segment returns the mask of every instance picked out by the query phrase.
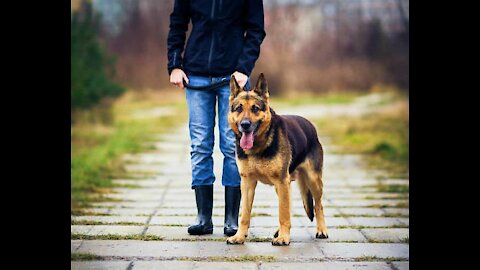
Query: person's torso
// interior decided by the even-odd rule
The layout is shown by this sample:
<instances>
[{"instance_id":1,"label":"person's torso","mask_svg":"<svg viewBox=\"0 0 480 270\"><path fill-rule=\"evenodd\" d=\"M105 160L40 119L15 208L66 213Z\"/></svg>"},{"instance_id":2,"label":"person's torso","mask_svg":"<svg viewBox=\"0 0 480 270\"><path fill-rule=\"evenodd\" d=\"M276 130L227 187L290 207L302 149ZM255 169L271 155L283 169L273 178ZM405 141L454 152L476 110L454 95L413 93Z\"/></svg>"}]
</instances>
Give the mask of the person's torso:
<instances>
[{"instance_id":1,"label":"person's torso","mask_svg":"<svg viewBox=\"0 0 480 270\"><path fill-rule=\"evenodd\" d=\"M184 55L184 67L187 73L200 75L217 76L230 74L234 71L239 57L243 48L243 42L245 30L243 25L244 5L244 0L190 0L190 12L192 24L192 31L188 39Z\"/></svg>"}]
</instances>

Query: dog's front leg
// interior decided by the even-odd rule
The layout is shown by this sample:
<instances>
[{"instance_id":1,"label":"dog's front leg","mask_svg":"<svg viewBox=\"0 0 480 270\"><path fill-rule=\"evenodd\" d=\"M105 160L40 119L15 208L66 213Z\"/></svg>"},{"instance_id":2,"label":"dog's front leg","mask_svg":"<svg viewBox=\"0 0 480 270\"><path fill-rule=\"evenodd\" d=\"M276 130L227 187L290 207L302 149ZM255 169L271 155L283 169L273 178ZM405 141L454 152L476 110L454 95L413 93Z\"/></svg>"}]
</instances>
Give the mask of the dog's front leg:
<instances>
[{"instance_id":1,"label":"dog's front leg","mask_svg":"<svg viewBox=\"0 0 480 270\"><path fill-rule=\"evenodd\" d=\"M236 234L228 238L227 239L227 244L243 244L248 233L250 222L252 206L254 198L255 190L258 181L247 178L242 177L241 182L241 192L242 210L239 228Z\"/></svg>"},{"instance_id":2,"label":"dog's front leg","mask_svg":"<svg viewBox=\"0 0 480 270\"><path fill-rule=\"evenodd\" d=\"M279 220L280 224L278 232L278 236L273 239L272 242L273 245L290 245L290 240L291 218L290 216L291 212L291 191L290 180L288 176L287 179L282 180L282 181L275 184L279 201Z\"/></svg>"}]
</instances>

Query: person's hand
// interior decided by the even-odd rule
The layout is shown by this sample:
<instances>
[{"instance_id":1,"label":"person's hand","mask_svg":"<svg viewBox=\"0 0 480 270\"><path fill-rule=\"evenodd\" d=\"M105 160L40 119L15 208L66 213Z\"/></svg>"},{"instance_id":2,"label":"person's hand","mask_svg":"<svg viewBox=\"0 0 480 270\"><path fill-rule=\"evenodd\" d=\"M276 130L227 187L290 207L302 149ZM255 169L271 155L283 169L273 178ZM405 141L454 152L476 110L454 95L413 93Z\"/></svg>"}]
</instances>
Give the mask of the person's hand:
<instances>
[{"instance_id":1,"label":"person's hand","mask_svg":"<svg viewBox=\"0 0 480 270\"><path fill-rule=\"evenodd\" d=\"M233 75L235 78L241 89L243 89L243 88L247 82L248 78L248 76L244 74L237 71L236 70L233 74Z\"/></svg>"},{"instance_id":2,"label":"person's hand","mask_svg":"<svg viewBox=\"0 0 480 270\"><path fill-rule=\"evenodd\" d=\"M189 82L188 78L182 69L176 68L171 72L170 78L170 82L178 87L184 88L183 81L184 79L187 83Z\"/></svg>"}]
</instances>

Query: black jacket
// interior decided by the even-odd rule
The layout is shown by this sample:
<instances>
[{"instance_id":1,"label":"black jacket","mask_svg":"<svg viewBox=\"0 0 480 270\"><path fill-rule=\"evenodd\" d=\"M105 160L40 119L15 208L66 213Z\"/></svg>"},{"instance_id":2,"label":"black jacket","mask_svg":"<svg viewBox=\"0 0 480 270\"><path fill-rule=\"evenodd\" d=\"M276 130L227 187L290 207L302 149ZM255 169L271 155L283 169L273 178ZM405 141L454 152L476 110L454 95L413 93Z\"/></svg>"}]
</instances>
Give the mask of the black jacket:
<instances>
[{"instance_id":1,"label":"black jacket","mask_svg":"<svg viewBox=\"0 0 480 270\"><path fill-rule=\"evenodd\" d=\"M170 30L168 36L168 67L169 75L174 68L182 68L187 74L206 76L220 76L231 75L235 70L250 76L260 52L260 46L266 35L264 28L263 0L175 0L173 11L170 16ZM185 49L185 54L182 58L188 25L191 18L193 27Z\"/></svg>"}]
</instances>

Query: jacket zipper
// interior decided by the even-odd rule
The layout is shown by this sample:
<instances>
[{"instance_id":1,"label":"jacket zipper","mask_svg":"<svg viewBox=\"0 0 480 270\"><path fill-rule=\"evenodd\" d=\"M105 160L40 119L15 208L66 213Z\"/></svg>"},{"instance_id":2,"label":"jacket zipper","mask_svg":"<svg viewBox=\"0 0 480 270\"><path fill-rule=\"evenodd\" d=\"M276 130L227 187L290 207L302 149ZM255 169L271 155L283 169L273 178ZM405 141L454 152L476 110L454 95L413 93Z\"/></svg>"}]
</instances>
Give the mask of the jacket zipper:
<instances>
[{"instance_id":1,"label":"jacket zipper","mask_svg":"<svg viewBox=\"0 0 480 270\"><path fill-rule=\"evenodd\" d=\"M211 72L211 62L213 51L214 41L214 37L215 33L213 27L212 28L212 36L210 48L208 60L208 70L210 74ZM217 1L213 0L212 6L210 19L213 21L214 17L215 5L215 2Z\"/></svg>"}]
</instances>

